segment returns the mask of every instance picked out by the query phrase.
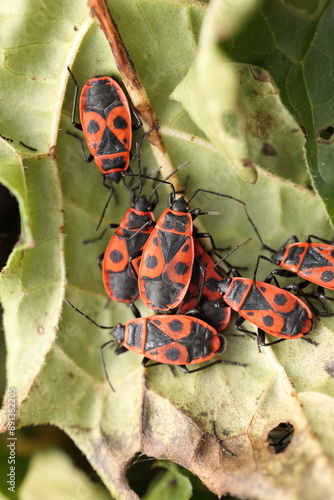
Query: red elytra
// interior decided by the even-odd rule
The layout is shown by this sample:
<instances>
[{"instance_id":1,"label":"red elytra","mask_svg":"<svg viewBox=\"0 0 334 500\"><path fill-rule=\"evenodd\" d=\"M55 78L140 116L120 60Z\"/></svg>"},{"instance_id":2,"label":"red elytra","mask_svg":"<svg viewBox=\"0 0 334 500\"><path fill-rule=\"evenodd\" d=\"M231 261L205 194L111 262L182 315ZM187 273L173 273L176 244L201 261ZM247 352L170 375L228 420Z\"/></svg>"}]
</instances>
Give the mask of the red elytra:
<instances>
[{"instance_id":1,"label":"red elytra","mask_svg":"<svg viewBox=\"0 0 334 500\"><path fill-rule=\"evenodd\" d=\"M138 280L141 299L151 309L162 311L167 311L175 308L181 303L187 291L191 279L194 257L193 227L192 218L187 202L182 197L177 200L173 200L171 207L165 210L159 218L144 248L140 263Z\"/></svg>"},{"instance_id":2,"label":"red elytra","mask_svg":"<svg viewBox=\"0 0 334 500\"><path fill-rule=\"evenodd\" d=\"M204 249L198 241L194 238L194 248L195 256L192 277L186 294L180 305L178 312L182 314L194 309L198 309L198 313L203 315L208 323L214 327L219 333L226 329L230 321L231 315L231 309L223 300L221 294L217 289L217 285L223 278L215 269L215 264L210 255Z\"/></svg>"},{"instance_id":3,"label":"red elytra","mask_svg":"<svg viewBox=\"0 0 334 500\"><path fill-rule=\"evenodd\" d=\"M238 328L245 319L258 327L258 340L260 345L265 345L264 332L281 339L295 339L300 338L310 333L313 325L313 316L311 311L302 300L289 292L283 289L266 282L256 281L254 285L254 280L238 276L233 278L223 278L222 282L218 284L218 288L222 294L226 303L241 316L235 325L238 330L245 331Z\"/></svg>"},{"instance_id":4,"label":"red elytra","mask_svg":"<svg viewBox=\"0 0 334 500\"><path fill-rule=\"evenodd\" d=\"M184 365L200 363L209 360L217 354L223 352L226 347L226 341L215 329L200 319L194 317L181 315L158 315L145 318L140 318L129 320L123 325L119 324L110 333L118 343L122 343L125 348L143 355L147 358L160 363L176 365Z\"/></svg>"},{"instance_id":5,"label":"red elytra","mask_svg":"<svg viewBox=\"0 0 334 500\"><path fill-rule=\"evenodd\" d=\"M141 251L149 236L153 229L149 222L154 221L153 207L152 203L148 202L145 196L141 196L134 201L132 207L127 210L120 223L110 240L104 254L102 268L102 278L105 289L109 297L113 300L121 302L130 303L134 302L139 296L138 285L138 280L130 261L131 256Z\"/></svg>"},{"instance_id":6,"label":"red elytra","mask_svg":"<svg viewBox=\"0 0 334 500\"><path fill-rule=\"evenodd\" d=\"M327 243L322 243L300 242L296 242L283 247L273 255L272 259L274 263L296 274L306 280L328 289L334 290L334 245Z\"/></svg>"},{"instance_id":7,"label":"red elytra","mask_svg":"<svg viewBox=\"0 0 334 500\"><path fill-rule=\"evenodd\" d=\"M111 174L115 174L111 180L117 182L121 177L120 173L126 171L129 165L131 155L130 151L132 142L132 122L129 104L124 92L118 83L112 78L105 76L99 76L91 79L84 85L80 97L80 118L83 131L87 145L91 154L94 158L96 164L101 172L111 178Z\"/></svg>"},{"instance_id":8,"label":"red elytra","mask_svg":"<svg viewBox=\"0 0 334 500\"><path fill-rule=\"evenodd\" d=\"M210 214L212 212L202 212L200 208L190 209L189 202L200 192L231 199L242 205L248 220L254 229L256 229L249 215L244 202L231 196L200 188L196 189L190 197L188 203L183 196L175 200L175 190L171 184L172 192L169 196L167 209L162 213L143 250L138 276L140 296L144 303L151 309L164 312L178 307L184 298L190 283L194 260L194 238L210 238L213 247L213 241L210 233L193 233L193 222L199 215Z\"/></svg>"}]
</instances>

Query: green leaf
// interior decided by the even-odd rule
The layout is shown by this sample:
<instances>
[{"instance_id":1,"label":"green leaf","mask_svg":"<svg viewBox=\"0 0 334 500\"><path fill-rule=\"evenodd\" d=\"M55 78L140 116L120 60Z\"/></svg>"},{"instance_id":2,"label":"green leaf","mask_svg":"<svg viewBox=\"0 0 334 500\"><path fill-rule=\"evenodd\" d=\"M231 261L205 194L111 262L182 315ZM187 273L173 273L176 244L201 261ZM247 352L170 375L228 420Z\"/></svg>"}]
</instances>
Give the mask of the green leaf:
<instances>
[{"instance_id":1,"label":"green leaf","mask_svg":"<svg viewBox=\"0 0 334 500\"><path fill-rule=\"evenodd\" d=\"M148 492L144 495L143 500L171 500L176 498L179 500L187 500L191 498L192 494L192 488L190 480L182 474L180 470L176 465L165 462L158 462L155 466L163 467L165 470L159 473L154 479L150 485Z\"/></svg>"},{"instance_id":2,"label":"green leaf","mask_svg":"<svg viewBox=\"0 0 334 500\"><path fill-rule=\"evenodd\" d=\"M66 498L66 500L76 500L80 497L84 497L89 500L110 500L111 498L107 491L102 487L86 477L84 473L75 467L64 453L54 449L37 452L32 459L26 476L20 488L19 492L21 500L35 500L41 498ZM52 497L49 493L52 492Z\"/></svg>"},{"instance_id":3,"label":"green leaf","mask_svg":"<svg viewBox=\"0 0 334 500\"><path fill-rule=\"evenodd\" d=\"M17 395L17 426L51 423L65 430L85 455L116 499L134 499L138 497L129 487L125 471L138 450L157 458L169 459L196 474L217 496L229 493L253 498L329 498L333 490L333 458L330 449L334 449L326 418L316 416L320 402L325 415L331 416L334 381L331 368L333 345L333 318L323 318L316 322L310 338L319 344L316 348L301 340L288 341L260 353L251 338L227 337L229 348L220 358L247 364L246 367L219 365L189 376L177 373L175 377L166 366L143 369L139 355L130 353L114 357L112 350L104 349L108 373L116 392L111 392L104 375L98 348L109 339L108 331L100 331L65 305L62 311L64 293L78 307L102 325L112 325L132 318L129 309L123 304L106 304L100 269L95 265L96 257L104 251L110 234L96 244L83 245L82 241L92 236L109 192L102 187L95 164L84 164L78 143L65 132L72 130L71 113L74 90L66 66L70 65L81 87L94 74L118 75L106 39L83 3L75 7L63 1L37 7L18 0L6 3L3 16L2 40L7 64L1 70L6 85L2 94L0 117L3 126L0 132L13 140L0 157L0 178L19 200L23 235L1 275L0 290L6 331L8 387L14 387ZM176 166L190 160L192 163L181 171L181 181L189 175L188 193L199 187L243 198L267 245L277 248L292 233L303 239L308 234L331 238L332 232L319 199L302 185L306 178L301 151L303 140L299 133L290 133L295 126L280 102L271 83L256 80L244 66L236 79L236 66L230 65L232 96L237 96L240 81L243 89L240 115L244 128L241 138L241 150L264 168L257 167L258 182L253 186L243 180L226 159L227 154L211 142L207 117L202 130L200 105L192 114L191 100L196 79L190 71L197 56L197 42L207 5L197 1L118 0L109 3L127 49L151 100L161 126L161 131L167 150ZM233 246L250 236L254 239L231 256L231 263L248 268L244 275L251 276L260 247L239 203L199 192L193 203L204 211L220 211L220 216L202 217L204 228L212 233L218 247ZM267 434L282 422L293 425L293 438L286 451L276 455L272 453ZM122 185L117 186L118 201L109 207L105 222L119 222L130 203ZM277 158L259 153L264 140L283 155L284 163L291 163L296 184L288 180L288 170ZM228 119L230 96L212 94L219 110L224 110ZM149 170L157 167L145 140L142 153L143 164ZM267 113L270 108L274 122L270 132L263 131ZM156 211L156 218L166 205L166 192L159 190L161 202ZM1 414L1 427L5 432L7 419L7 397ZM273 266L267 263L260 266L258 277L262 280ZM188 113L182 104L168 99L177 87ZM240 151L234 153L241 172L248 169L240 163ZM210 87L217 75L208 65ZM36 154L18 143L20 141L39 149ZM250 11L242 10L241 22L246 23ZM212 140L222 132L212 127ZM138 303L143 316L152 314ZM284 150L285 139L294 151ZM151 191L150 181L144 188Z\"/></svg>"},{"instance_id":4,"label":"green leaf","mask_svg":"<svg viewBox=\"0 0 334 500\"><path fill-rule=\"evenodd\" d=\"M275 0L266 0L247 20L239 31L229 40L221 40L220 47L231 60L250 64L268 70L279 90L282 101L305 133L306 137L306 157L313 185L321 197L332 220L334 215L333 189L334 179L332 171L333 143L333 90L331 68L333 64L332 37L331 30L334 11L333 1L322 0L318 2L311 0L303 2L293 0L286 2ZM292 33L299 33L294 37Z\"/></svg>"}]
</instances>

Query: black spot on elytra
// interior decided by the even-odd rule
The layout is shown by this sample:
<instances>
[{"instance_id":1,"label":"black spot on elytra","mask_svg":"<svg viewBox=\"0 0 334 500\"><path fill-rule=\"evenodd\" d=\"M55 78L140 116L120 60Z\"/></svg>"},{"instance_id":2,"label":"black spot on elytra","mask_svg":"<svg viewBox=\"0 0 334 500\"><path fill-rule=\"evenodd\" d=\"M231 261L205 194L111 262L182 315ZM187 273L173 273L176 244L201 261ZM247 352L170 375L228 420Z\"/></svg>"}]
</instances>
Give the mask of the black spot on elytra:
<instances>
[{"instance_id":1,"label":"black spot on elytra","mask_svg":"<svg viewBox=\"0 0 334 500\"><path fill-rule=\"evenodd\" d=\"M113 124L115 128L115 129L122 130L126 129L128 126L128 125L125 119L120 115L119 115L114 119Z\"/></svg>"},{"instance_id":2,"label":"black spot on elytra","mask_svg":"<svg viewBox=\"0 0 334 500\"><path fill-rule=\"evenodd\" d=\"M90 120L90 121L87 127L87 133L89 134L93 134L97 133L100 129L100 127L98 123L94 120Z\"/></svg>"},{"instance_id":3,"label":"black spot on elytra","mask_svg":"<svg viewBox=\"0 0 334 500\"><path fill-rule=\"evenodd\" d=\"M148 269L155 269L157 267L158 263L158 259L154 256L147 256L145 260L145 264Z\"/></svg>"},{"instance_id":4,"label":"black spot on elytra","mask_svg":"<svg viewBox=\"0 0 334 500\"><path fill-rule=\"evenodd\" d=\"M182 250L183 253L184 251L184 253L188 251L189 249L189 245L185 245Z\"/></svg>"},{"instance_id":5,"label":"black spot on elytra","mask_svg":"<svg viewBox=\"0 0 334 500\"><path fill-rule=\"evenodd\" d=\"M161 321L157 319L156 318L153 322L155 323L153 324L160 325L161 325Z\"/></svg>"},{"instance_id":6,"label":"black spot on elytra","mask_svg":"<svg viewBox=\"0 0 334 500\"><path fill-rule=\"evenodd\" d=\"M101 164L103 171L107 171L111 169L117 169L115 168L125 169L126 165L126 163L123 156L118 156L120 157L112 158L105 158L101 160L102 166Z\"/></svg>"},{"instance_id":7,"label":"black spot on elytra","mask_svg":"<svg viewBox=\"0 0 334 500\"><path fill-rule=\"evenodd\" d=\"M266 288L261 286L259 287L261 291L265 292L266 290Z\"/></svg>"},{"instance_id":8,"label":"black spot on elytra","mask_svg":"<svg viewBox=\"0 0 334 500\"><path fill-rule=\"evenodd\" d=\"M182 262L178 262L175 266L175 271L177 275L181 276L187 273L187 272L189 268L186 264Z\"/></svg>"},{"instance_id":9,"label":"black spot on elytra","mask_svg":"<svg viewBox=\"0 0 334 500\"><path fill-rule=\"evenodd\" d=\"M263 322L265 325L265 326L269 327L273 325L274 321L273 317L269 315L267 315L263 317Z\"/></svg>"},{"instance_id":10,"label":"black spot on elytra","mask_svg":"<svg viewBox=\"0 0 334 500\"><path fill-rule=\"evenodd\" d=\"M183 327L183 323L181 321L177 320L171 320L168 325L171 331L175 332L179 332L182 331Z\"/></svg>"},{"instance_id":11,"label":"black spot on elytra","mask_svg":"<svg viewBox=\"0 0 334 500\"><path fill-rule=\"evenodd\" d=\"M166 352L166 356L168 360L172 361L176 361L180 358L181 354L179 350L175 348L171 348Z\"/></svg>"},{"instance_id":12,"label":"black spot on elytra","mask_svg":"<svg viewBox=\"0 0 334 500\"><path fill-rule=\"evenodd\" d=\"M118 250L115 249L110 252L109 257L112 262L117 263L121 262L123 258L123 254Z\"/></svg>"},{"instance_id":13,"label":"black spot on elytra","mask_svg":"<svg viewBox=\"0 0 334 500\"><path fill-rule=\"evenodd\" d=\"M153 242L152 242L154 246L158 246L158 238L154 237L153 240Z\"/></svg>"},{"instance_id":14,"label":"black spot on elytra","mask_svg":"<svg viewBox=\"0 0 334 500\"><path fill-rule=\"evenodd\" d=\"M332 281L334 278L334 274L333 272L328 270L328 271L323 272L321 276L321 280L326 283Z\"/></svg>"},{"instance_id":15,"label":"black spot on elytra","mask_svg":"<svg viewBox=\"0 0 334 500\"><path fill-rule=\"evenodd\" d=\"M254 312L248 312L247 315L250 316L254 316Z\"/></svg>"},{"instance_id":16,"label":"black spot on elytra","mask_svg":"<svg viewBox=\"0 0 334 500\"><path fill-rule=\"evenodd\" d=\"M276 294L274 298L274 302L279 305L284 305L287 301L287 297L286 299L285 295L281 294Z\"/></svg>"},{"instance_id":17,"label":"black spot on elytra","mask_svg":"<svg viewBox=\"0 0 334 500\"><path fill-rule=\"evenodd\" d=\"M333 249L330 253L331 256L334 257L334 251Z\"/></svg>"}]
</instances>

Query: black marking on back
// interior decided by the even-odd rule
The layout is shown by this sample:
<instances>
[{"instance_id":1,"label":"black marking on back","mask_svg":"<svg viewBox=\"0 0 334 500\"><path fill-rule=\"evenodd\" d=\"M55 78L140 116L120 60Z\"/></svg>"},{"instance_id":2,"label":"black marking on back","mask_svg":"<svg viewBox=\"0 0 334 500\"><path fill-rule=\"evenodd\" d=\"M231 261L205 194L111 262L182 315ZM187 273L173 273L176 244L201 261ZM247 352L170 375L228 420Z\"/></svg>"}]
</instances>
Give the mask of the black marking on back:
<instances>
[{"instance_id":1,"label":"black marking on back","mask_svg":"<svg viewBox=\"0 0 334 500\"><path fill-rule=\"evenodd\" d=\"M310 321L308 315L306 308L302 307L297 301L294 308L291 312L287 313L279 313L284 319L284 325L281 333L286 333L293 336L298 335L303 328L304 324Z\"/></svg>"},{"instance_id":2,"label":"black marking on back","mask_svg":"<svg viewBox=\"0 0 334 500\"><path fill-rule=\"evenodd\" d=\"M333 266L333 263L329 261L322 255L313 247L309 247L304 257L301 265L299 270L301 271L310 269L314 268L318 268L330 266Z\"/></svg>"},{"instance_id":3,"label":"black marking on back","mask_svg":"<svg viewBox=\"0 0 334 500\"><path fill-rule=\"evenodd\" d=\"M149 216L147 215L139 215L134 212L131 212L128 219L127 225L128 229L136 230L140 228L147 222L151 220Z\"/></svg>"},{"instance_id":4,"label":"black marking on back","mask_svg":"<svg viewBox=\"0 0 334 500\"><path fill-rule=\"evenodd\" d=\"M175 271L178 276L182 276L186 274L188 272L189 268L189 266L183 262L178 262L175 266Z\"/></svg>"},{"instance_id":5,"label":"black marking on back","mask_svg":"<svg viewBox=\"0 0 334 500\"><path fill-rule=\"evenodd\" d=\"M105 111L109 106L116 107L123 106L123 104L120 100L115 88L110 85L105 85L107 82L107 80L99 80L92 82L91 88L88 88L86 94L85 99L86 103L85 110L90 111L94 111L101 115L101 116L105 117Z\"/></svg>"},{"instance_id":6,"label":"black marking on back","mask_svg":"<svg viewBox=\"0 0 334 500\"><path fill-rule=\"evenodd\" d=\"M134 323L130 323L128 326L128 333L127 344L130 346L140 348L142 344L143 324Z\"/></svg>"},{"instance_id":7,"label":"black marking on back","mask_svg":"<svg viewBox=\"0 0 334 500\"><path fill-rule=\"evenodd\" d=\"M105 158L101 160L103 170L107 171L111 169L121 168L124 169L126 165L123 155L115 158ZM122 172L117 172L113 173L108 173L107 176L112 180L115 182L119 182L122 176ZM117 178L111 178L111 176L117 176L118 180L115 179Z\"/></svg>"},{"instance_id":8,"label":"black marking on back","mask_svg":"<svg viewBox=\"0 0 334 500\"><path fill-rule=\"evenodd\" d=\"M191 331L189 335L176 341L157 328L152 323L148 322L147 325L147 334L146 338L145 351L149 351L156 348L167 344L171 342L178 342L187 348L188 352L188 358L187 362L189 362L196 358L204 357L212 352L212 336L211 332L200 324L193 322L191 324Z\"/></svg>"},{"instance_id":9,"label":"black marking on back","mask_svg":"<svg viewBox=\"0 0 334 500\"><path fill-rule=\"evenodd\" d=\"M160 244L165 262L166 264L170 262L183 245L188 237L182 235L166 232L159 230L158 232L158 236L160 240Z\"/></svg>"},{"instance_id":10,"label":"black marking on back","mask_svg":"<svg viewBox=\"0 0 334 500\"><path fill-rule=\"evenodd\" d=\"M115 128L115 129L120 130L124 130L124 129L128 128L128 124L126 120L120 115L119 115L114 119L113 124Z\"/></svg>"},{"instance_id":11,"label":"black marking on back","mask_svg":"<svg viewBox=\"0 0 334 500\"><path fill-rule=\"evenodd\" d=\"M174 347L165 352L165 355L169 361L177 361L181 356L181 351Z\"/></svg>"},{"instance_id":12,"label":"black marking on back","mask_svg":"<svg viewBox=\"0 0 334 500\"><path fill-rule=\"evenodd\" d=\"M124 271L115 273L108 270L109 278L109 286L117 300L132 300L138 296L138 280L129 266L127 266Z\"/></svg>"},{"instance_id":13,"label":"black marking on back","mask_svg":"<svg viewBox=\"0 0 334 500\"><path fill-rule=\"evenodd\" d=\"M188 217L184 216L177 215L172 212L167 212L165 216L165 219L163 224L162 227L167 230L173 230L181 233L185 233L187 228L188 221Z\"/></svg>"},{"instance_id":14,"label":"black marking on back","mask_svg":"<svg viewBox=\"0 0 334 500\"><path fill-rule=\"evenodd\" d=\"M284 305L287 301L286 295L279 293L277 294L276 294L274 298L274 302L279 305Z\"/></svg>"},{"instance_id":15,"label":"black marking on back","mask_svg":"<svg viewBox=\"0 0 334 500\"><path fill-rule=\"evenodd\" d=\"M92 119L88 124L87 129L87 133L90 134L95 134L100 130L100 126L99 123Z\"/></svg>"},{"instance_id":16,"label":"black marking on back","mask_svg":"<svg viewBox=\"0 0 334 500\"><path fill-rule=\"evenodd\" d=\"M109 128L110 127L105 127L99 147L98 152L97 150L97 155L104 155L124 152L128 151L115 135Z\"/></svg>"},{"instance_id":17,"label":"black marking on back","mask_svg":"<svg viewBox=\"0 0 334 500\"><path fill-rule=\"evenodd\" d=\"M326 283L327 283L333 280L334 278L334 273L332 271L328 270L326 271L324 271L321 276L321 280Z\"/></svg>"},{"instance_id":18,"label":"black marking on back","mask_svg":"<svg viewBox=\"0 0 334 500\"><path fill-rule=\"evenodd\" d=\"M183 323L179 320L172 320L168 323L168 327L174 332L181 332L183 329Z\"/></svg>"},{"instance_id":19,"label":"black marking on back","mask_svg":"<svg viewBox=\"0 0 334 500\"><path fill-rule=\"evenodd\" d=\"M145 257L145 266L149 269L155 269L158 265L158 260L156 256L152 255L149 255Z\"/></svg>"},{"instance_id":20,"label":"black marking on back","mask_svg":"<svg viewBox=\"0 0 334 500\"><path fill-rule=\"evenodd\" d=\"M163 310L169 307L169 305L175 301L178 297L180 293L184 288L184 285L180 283L172 282L165 273L164 273L156 278L152 278L145 276L142 277L143 283L144 283L145 293L150 303L152 308L160 309Z\"/></svg>"},{"instance_id":21,"label":"black marking on back","mask_svg":"<svg viewBox=\"0 0 334 500\"><path fill-rule=\"evenodd\" d=\"M130 239L125 239L126 244L129 257L141 250L146 242L149 236L149 233L139 232L134 238ZM123 230L123 235L129 237L133 234L133 232L129 230Z\"/></svg>"},{"instance_id":22,"label":"black marking on back","mask_svg":"<svg viewBox=\"0 0 334 500\"><path fill-rule=\"evenodd\" d=\"M244 293L248 288L248 285L242 284L244 283L240 280L235 280L237 281L234 281L231 289L227 295L225 297L226 300L229 301L239 304L242 302ZM223 287L226 281L222 280L222 285Z\"/></svg>"},{"instance_id":23,"label":"black marking on back","mask_svg":"<svg viewBox=\"0 0 334 500\"><path fill-rule=\"evenodd\" d=\"M122 261L123 257L123 253L116 249L113 249L109 254L109 256L110 260L114 263L118 263Z\"/></svg>"},{"instance_id":24,"label":"black marking on back","mask_svg":"<svg viewBox=\"0 0 334 500\"><path fill-rule=\"evenodd\" d=\"M304 248L299 246L294 246L290 247L288 254L284 261L284 262L287 266L292 265L296 265L299 263L301 254L303 254L304 250Z\"/></svg>"},{"instance_id":25,"label":"black marking on back","mask_svg":"<svg viewBox=\"0 0 334 500\"><path fill-rule=\"evenodd\" d=\"M251 287L248 294L246 299L243 304L241 309L244 310L272 310L272 308L270 304L269 303L257 288Z\"/></svg>"}]
</instances>

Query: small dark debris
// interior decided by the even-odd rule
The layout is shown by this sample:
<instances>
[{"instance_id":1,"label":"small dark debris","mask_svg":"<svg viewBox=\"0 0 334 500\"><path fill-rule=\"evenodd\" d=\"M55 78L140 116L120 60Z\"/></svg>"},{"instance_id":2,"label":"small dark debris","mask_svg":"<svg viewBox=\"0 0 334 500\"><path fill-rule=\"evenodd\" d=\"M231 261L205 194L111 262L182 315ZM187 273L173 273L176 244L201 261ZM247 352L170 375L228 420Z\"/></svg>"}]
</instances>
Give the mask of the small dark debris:
<instances>
[{"instance_id":1,"label":"small dark debris","mask_svg":"<svg viewBox=\"0 0 334 500\"><path fill-rule=\"evenodd\" d=\"M308 135L304 126L302 125L301 124L300 129L303 133L305 138L309 137L308 136Z\"/></svg>"},{"instance_id":2,"label":"small dark debris","mask_svg":"<svg viewBox=\"0 0 334 500\"><path fill-rule=\"evenodd\" d=\"M5 135L0 134L0 137L5 140L11 143L13 142L13 139L3 136Z\"/></svg>"},{"instance_id":3,"label":"small dark debris","mask_svg":"<svg viewBox=\"0 0 334 500\"><path fill-rule=\"evenodd\" d=\"M276 156L277 154L277 153L274 147L267 143L263 143L262 150L261 148L261 153L267 156Z\"/></svg>"},{"instance_id":4,"label":"small dark debris","mask_svg":"<svg viewBox=\"0 0 334 500\"><path fill-rule=\"evenodd\" d=\"M269 451L275 454L281 453L285 451L291 442L294 431L293 425L288 422L284 423L281 423L270 431L268 434L268 438L267 440L269 444L268 447Z\"/></svg>"},{"instance_id":5,"label":"small dark debris","mask_svg":"<svg viewBox=\"0 0 334 500\"><path fill-rule=\"evenodd\" d=\"M334 378L334 361L330 361L326 363L324 369L325 367L325 371L333 378Z\"/></svg>"},{"instance_id":6,"label":"small dark debris","mask_svg":"<svg viewBox=\"0 0 334 500\"><path fill-rule=\"evenodd\" d=\"M169 481L167 486L169 487L173 487L177 485L178 483L176 478L173 478L173 479Z\"/></svg>"},{"instance_id":7,"label":"small dark debris","mask_svg":"<svg viewBox=\"0 0 334 500\"><path fill-rule=\"evenodd\" d=\"M244 167L251 167L252 165L252 160L248 158L243 159L241 160Z\"/></svg>"},{"instance_id":8,"label":"small dark debris","mask_svg":"<svg viewBox=\"0 0 334 500\"><path fill-rule=\"evenodd\" d=\"M258 67L255 67L250 65L249 68L249 69L251 73L254 78L255 79L262 82L270 82L272 81L270 76L269 73L262 69Z\"/></svg>"},{"instance_id":9,"label":"small dark debris","mask_svg":"<svg viewBox=\"0 0 334 500\"><path fill-rule=\"evenodd\" d=\"M74 31L78 31L78 27L76 26L73 27Z\"/></svg>"}]
</instances>

